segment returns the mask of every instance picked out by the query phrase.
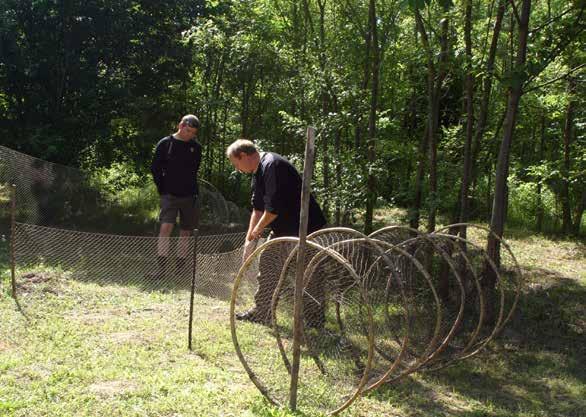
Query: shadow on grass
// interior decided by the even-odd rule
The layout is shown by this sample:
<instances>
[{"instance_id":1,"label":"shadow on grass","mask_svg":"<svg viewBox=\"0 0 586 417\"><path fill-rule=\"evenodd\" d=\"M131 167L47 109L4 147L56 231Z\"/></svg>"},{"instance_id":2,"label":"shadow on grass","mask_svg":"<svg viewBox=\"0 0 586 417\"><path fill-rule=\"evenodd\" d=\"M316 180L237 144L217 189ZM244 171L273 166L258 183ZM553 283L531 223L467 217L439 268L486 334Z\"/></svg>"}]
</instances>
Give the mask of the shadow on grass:
<instances>
[{"instance_id":1,"label":"shadow on grass","mask_svg":"<svg viewBox=\"0 0 586 417\"><path fill-rule=\"evenodd\" d=\"M537 236L540 236L548 240L553 242L558 241L566 241L570 240L574 242L579 242L583 245L586 244L586 235L582 234L577 236L569 236L560 231L544 232L538 232L534 230L522 227L508 226L505 232L505 239L522 239L533 238Z\"/></svg>"},{"instance_id":2,"label":"shadow on grass","mask_svg":"<svg viewBox=\"0 0 586 417\"><path fill-rule=\"evenodd\" d=\"M9 250L9 245L8 241L0 239L0 287L4 285L8 285L10 278L10 273Z\"/></svg>"},{"instance_id":3,"label":"shadow on grass","mask_svg":"<svg viewBox=\"0 0 586 417\"><path fill-rule=\"evenodd\" d=\"M251 410L254 415L260 417L317 417L326 416L326 414L314 413L308 414L300 410L294 412L289 409L280 409L270 404L267 400L263 398L257 401L252 405Z\"/></svg>"},{"instance_id":4,"label":"shadow on grass","mask_svg":"<svg viewBox=\"0 0 586 417\"><path fill-rule=\"evenodd\" d=\"M518 312L499 337L477 356L440 371L427 373L407 378L394 385L384 387L378 392L370 394L373 398L389 401L398 405L408 404L409 416L489 416L500 417L519 416L576 417L583 416L586 408L586 319L586 286L546 270L548 285L533 285L521 299ZM552 284L552 275L556 278Z\"/></svg>"}]
</instances>

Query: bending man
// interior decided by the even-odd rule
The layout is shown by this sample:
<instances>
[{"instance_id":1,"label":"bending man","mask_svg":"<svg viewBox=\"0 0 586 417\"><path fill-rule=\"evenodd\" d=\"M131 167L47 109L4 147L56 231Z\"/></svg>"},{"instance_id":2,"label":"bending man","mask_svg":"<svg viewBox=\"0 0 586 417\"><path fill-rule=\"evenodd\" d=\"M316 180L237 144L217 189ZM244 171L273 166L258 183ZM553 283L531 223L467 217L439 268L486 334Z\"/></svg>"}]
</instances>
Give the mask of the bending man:
<instances>
[{"instance_id":1,"label":"bending man","mask_svg":"<svg viewBox=\"0 0 586 417\"><path fill-rule=\"evenodd\" d=\"M270 237L298 236L300 223L300 212L302 180L296 169L288 160L273 152L259 152L254 143L248 140L240 139L230 145L226 153L232 164L240 172L252 174L252 211L245 243L244 257L246 258L266 227L271 229ZM255 295L255 307L245 312L237 314L237 319L267 324L271 323L271 301L282 266L290 250L282 252L274 259L267 259L268 255L263 253L260 260L258 280L258 289ZM314 327L322 327L324 320L324 310L321 301L321 288L316 288L304 301L305 320L307 325ZM311 196L309 205L308 234L320 229L326 224L326 220L316 200ZM275 260L280 267L275 268Z\"/></svg>"}]
</instances>

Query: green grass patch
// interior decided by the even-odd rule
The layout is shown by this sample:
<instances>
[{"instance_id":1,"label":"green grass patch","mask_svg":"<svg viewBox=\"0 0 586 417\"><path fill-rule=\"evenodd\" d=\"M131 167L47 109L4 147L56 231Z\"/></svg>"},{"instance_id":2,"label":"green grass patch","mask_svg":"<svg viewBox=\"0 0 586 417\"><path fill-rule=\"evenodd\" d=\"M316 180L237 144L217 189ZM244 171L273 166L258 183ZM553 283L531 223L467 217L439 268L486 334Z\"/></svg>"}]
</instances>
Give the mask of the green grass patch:
<instances>
[{"instance_id":1,"label":"green grass patch","mask_svg":"<svg viewBox=\"0 0 586 417\"><path fill-rule=\"evenodd\" d=\"M228 324L228 306L226 302L197 295L195 305L194 352L187 351L188 294L184 291L144 292L137 288L77 282L67 271L38 267L35 274L39 279L22 287L21 303L28 319L20 313L6 290L0 297L0 416L20 417L55 416L248 416L281 417L324 415L308 401L300 414L278 409L267 403L249 380L234 352ZM493 342L478 356L433 373L417 373L369 394L352 405L344 416L399 416L582 417L586 408L586 304L586 281L583 243L549 240L544 237L511 234L508 238L529 282L517 312L501 337ZM242 342L252 346L265 336L257 324L239 328L244 332ZM4 261L2 268L5 277L7 265ZM285 386L287 381L274 381Z\"/></svg>"}]
</instances>

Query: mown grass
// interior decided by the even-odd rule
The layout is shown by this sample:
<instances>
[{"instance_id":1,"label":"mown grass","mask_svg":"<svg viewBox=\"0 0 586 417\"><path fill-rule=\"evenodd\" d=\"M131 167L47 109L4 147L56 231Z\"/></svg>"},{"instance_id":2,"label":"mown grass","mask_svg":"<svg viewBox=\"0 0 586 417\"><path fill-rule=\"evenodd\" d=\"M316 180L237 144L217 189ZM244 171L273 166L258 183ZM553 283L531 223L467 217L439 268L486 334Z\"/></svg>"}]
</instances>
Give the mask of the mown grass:
<instances>
[{"instance_id":1,"label":"mown grass","mask_svg":"<svg viewBox=\"0 0 586 417\"><path fill-rule=\"evenodd\" d=\"M320 414L310 407L297 414L268 405L247 377L234 352L227 320L228 308L226 302L201 296L196 297L194 349L191 353L186 348L188 298L185 292L143 292L138 289L77 282L69 272L53 269L35 269L36 283L21 287L23 308L29 320L18 311L9 295L6 248L4 243L1 271L4 278L0 302L0 416L22 417L51 416L175 416L311 416ZM541 236L510 233L508 239L528 279L528 285L516 314L502 336L478 356L433 373L416 373L397 383L369 394L355 403L344 415L352 416L565 417L586 417L586 251L583 243L548 239ZM256 325L250 325L247 339L254 341L260 334Z\"/></svg>"}]
</instances>

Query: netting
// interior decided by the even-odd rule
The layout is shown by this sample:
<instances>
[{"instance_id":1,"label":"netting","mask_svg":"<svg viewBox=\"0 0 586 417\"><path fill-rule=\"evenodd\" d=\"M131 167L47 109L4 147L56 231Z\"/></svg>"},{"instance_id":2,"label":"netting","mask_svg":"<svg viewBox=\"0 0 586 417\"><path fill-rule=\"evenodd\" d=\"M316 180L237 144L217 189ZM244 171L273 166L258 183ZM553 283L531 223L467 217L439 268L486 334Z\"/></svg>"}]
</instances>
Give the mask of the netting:
<instances>
[{"instance_id":1,"label":"netting","mask_svg":"<svg viewBox=\"0 0 586 417\"><path fill-rule=\"evenodd\" d=\"M46 304L88 315L93 314L112 300L101 300L115 288L121 308L113 316L132 311L133 300L144 294L152 295L153 307L141 307L141 312L160 309L168 326L190 327L195 313L199 337L210 337L222 328L230 328L236 352L249 377L271 403L283 405L289 397L294 327L293 317L298 245L297 238L263 239L251 255L244 253L245 232L225 233L232 221L242 222L248 215L206 183L201 187L200 216L203 232L193 236L163 238L104 233L124 222L125 230L152 231L153 227L105 198L82 172L52 164L0 147L0 184L16 184L16 208L11 213L4 204L0 210L5 225L13 214L11 241L15 267L15 295L23 312L30 318L43 319ZM523 282L519 267L509 246L501 238L501 260L497 266L483 249L492 233L487 227L454 224L429 235L403 226L384 227L368 236L349 228L326 228L308 236L303 272L303 300L301 358L298 392L299 408L338 414L362 393L401 379L412 372L434 370L476 354L501 331L514 312ZM157 294L172 294L173 306L157 307ZM75 292L82 285L89 289L93 302ZM448 232L466 227L466 239ZM104 324L104 333L116 326Z\"/></svg>"},{"instance_id":2,"label":"netting","mask_svg":"<svg viewBox=\"0 0 586 417\"><path fill-rule=\"evenodd\" d=\"M96 180L81 170L44 161L16 151L0 146L0 185L16 185L16 220L23 223L62 228L71 230L117 234L154 235L158 234L156 221L159 203L155 192L140 194L131 205L106 195ZM199 180L199 228L203 234L218 233L233 230L242 230L242 225L247 223L249 215L247 211L226 200L216 188L204 180ZM7 207L0 207L0 224L6 234L9 215Z\"/></svg>"}]
</instances>

